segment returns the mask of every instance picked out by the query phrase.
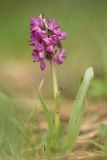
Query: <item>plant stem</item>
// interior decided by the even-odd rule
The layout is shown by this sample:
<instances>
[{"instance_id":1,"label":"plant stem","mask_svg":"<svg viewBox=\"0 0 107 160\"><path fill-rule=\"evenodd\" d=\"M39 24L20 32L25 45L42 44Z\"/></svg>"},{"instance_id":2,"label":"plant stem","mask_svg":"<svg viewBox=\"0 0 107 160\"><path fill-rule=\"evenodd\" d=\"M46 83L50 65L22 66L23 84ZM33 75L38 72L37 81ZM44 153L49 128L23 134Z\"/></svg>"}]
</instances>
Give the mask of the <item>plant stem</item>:
<instances>
[{"instance_id":1,"label":"plant stem","mask_svg":"<svg viewBox=\"0 0 107 160\"><path fill-rule=\"evenodd\" d=\"M52 74L53 78L53 84L54 94L55 108L55 127L57 134L60 126L60 111L59 113L60 107L58 102L59 100L58 101L59 97L60 94L58 88L57 79L56 74L55 65L53 61L51 61Z\"/></svg>"},{"instance_id":2,"label":"plant stem","mask_svg":"<svg viewBox=\"0 0 107 160\"><path fill-rule=\"evenodd\" d=\"M53 78L53 82L54 96L55 100L58 92L58 88L56 74L55 65L53 61L51 63L52 72Z\"/></svg>"}]
</instances>

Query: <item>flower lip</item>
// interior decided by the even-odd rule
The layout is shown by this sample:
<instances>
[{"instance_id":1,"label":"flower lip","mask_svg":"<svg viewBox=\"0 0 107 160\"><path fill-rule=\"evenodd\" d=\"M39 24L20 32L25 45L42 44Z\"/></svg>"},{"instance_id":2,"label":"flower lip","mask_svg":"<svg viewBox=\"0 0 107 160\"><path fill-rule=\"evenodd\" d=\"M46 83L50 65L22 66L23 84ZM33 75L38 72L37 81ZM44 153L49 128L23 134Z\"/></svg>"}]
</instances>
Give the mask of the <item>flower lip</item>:
<instances>
[{"instance_id":1,"label":"flower lip","mask_svg":"<svg viewBox=\"0 0 107 160\"><path fill-rule=\"evenodd\" d=\"M66 53L65 49L63 49L60 51L59 52L55 60L57 64L62 64L64 61L66 57Z\"/></svg>"}]
</instances>

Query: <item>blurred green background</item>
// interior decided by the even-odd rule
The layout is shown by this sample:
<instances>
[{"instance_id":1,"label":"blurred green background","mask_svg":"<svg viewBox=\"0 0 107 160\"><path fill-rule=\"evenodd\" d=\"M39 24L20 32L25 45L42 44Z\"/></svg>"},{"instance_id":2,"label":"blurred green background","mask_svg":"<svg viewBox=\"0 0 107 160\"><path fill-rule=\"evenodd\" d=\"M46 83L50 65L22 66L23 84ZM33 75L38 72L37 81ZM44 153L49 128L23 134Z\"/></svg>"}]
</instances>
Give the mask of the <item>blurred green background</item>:
<instances>
[{"instance_id":1,"label":"blurred green background","mask_svg":"<svg viewBox=\"0 0 107 160\"><path fill-rule=\"evenodd\" d=\"M45 77L45 84L43 89L46 97L52 97L52 83L50 67L47 63L47 69L43 72L40 71L38 62L33 64L31 54L33 48L28 45L28 41L30 37L29 30L29 21L30 17L38 16L40 13L44 13L46 17L53 17L61 23L62 30L68 32L68 37L63 43L64 48L66 48L67 52L67 58L64 64L57 67L57 73L58 77L59 85L62 89L62 93L64 97L69 98L73 98L75 95L80 84L81 79L85 70L89 66L93 66L95 73L95 77L92 85L90 91L90 96L95 98L106 97L107 95L107 0L43 0L8 0L0 0L0 90L14 97L18 97L27 96L32 97L32 95L36 94L38 87L42 77Z\"/></svg>"}]
</instances>

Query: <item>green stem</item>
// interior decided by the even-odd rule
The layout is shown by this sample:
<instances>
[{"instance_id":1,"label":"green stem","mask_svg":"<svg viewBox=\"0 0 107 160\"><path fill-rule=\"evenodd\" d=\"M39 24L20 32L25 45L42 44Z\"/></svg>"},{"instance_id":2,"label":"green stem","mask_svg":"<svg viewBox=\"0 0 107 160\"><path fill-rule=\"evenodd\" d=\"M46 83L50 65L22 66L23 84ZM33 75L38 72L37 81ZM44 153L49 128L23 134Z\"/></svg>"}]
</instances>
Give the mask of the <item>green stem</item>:
<instances>
[{"instance_id":1,"label":"green stem","mask_svg":"<svg viewBox=\"0 0 107 160\"><path fill-rule=\"evenodd\" d=\"M54 94L54 98L56 98L58 92L58 88L56 74L55 66L54 62L51 62L52 73L53 77L53 82Z\"/></svg>"},{"instance_id":2,"label":"green stem","mask_svg":"<svg viewBox=\"0 0 107 160\"><path fill-rule=\"evenodd\" d=\"M59 95L57 80L56 74L55 65L53 61L51 61L51 65L53 78L53 85L54 93L55 107L55 125L56 133L59 129L60 125L60 112L59 111L60 109L58 101L59 97L60 93Z\"/></svg>"}]
</instances>

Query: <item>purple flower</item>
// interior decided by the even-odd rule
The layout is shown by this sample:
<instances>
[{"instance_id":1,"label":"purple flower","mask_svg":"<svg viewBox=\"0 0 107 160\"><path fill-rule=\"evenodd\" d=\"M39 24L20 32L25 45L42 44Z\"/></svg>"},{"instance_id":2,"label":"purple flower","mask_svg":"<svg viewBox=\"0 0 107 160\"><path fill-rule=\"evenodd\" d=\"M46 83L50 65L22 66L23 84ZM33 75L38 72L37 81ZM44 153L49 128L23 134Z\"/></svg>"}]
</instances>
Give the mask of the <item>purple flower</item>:
<instances>
[{"instance_id":1,"label":"purple flower","mask_svg":"<svg viewBox=\"0 0 107 160\"><path fill-rule=\"evenodd\" d=\"M55 60L57 64L62 64L63 63L65 58L66 58L66 52L63 48L60 52L59 50L57 57L56 56Z\"/></svg>"},{"instance_id":2,"label":"purple flower","mask_svg":"<svg viewBox=\"0 0 107 160\"><path fill-rule=\"evenodd\" d=\"M31 18L30 23L31 30L33 27L39 26L38 25L38 20L35 18Z\"/></svg>"},{"instance_id":3,"label":"purple flower","mask_svg":"<svg viewBox=\"0 0 107 160\"><path fill-rule=\"evenodd\" d=\"M40 61L40 58L36 50L32 50L34 51L32 53L33 61L36 62Z\"/></svg>"},{"instance_id":4,"label":"purple flower","mask_svg":"<svg viewBox=\"0 0 107 160\"><path fill-rule=\"evenodd\" d=\"M55 30L54 33L58 38L58 39L62 39L62 40L66 38L67 34L66 32L61 32L61 30L59 29L57 30Z\"/></svg>"},{"instance_id":5,"label":"purple flower","mask_svg":"<svg viewBox=\"0 0 107 160\"><path fill-rule=\"evenodd\" d=\"M54 53L54 49L53 45L50 45L46 47L46 51L50 53Z\"/></svg>"},{"instance_id":6,"label":"purple flower","mask_svg":"<svg viewBox=\"0 0 107 160\"><path fill-rule=\"evenodd\" d=\"M67 33L66 32L62 32L58 23L52 18L47 21L46 20L44 17L44 15L41 15L37 18L31 18L30 22L31 38L29 42L30 45L35 47L32 53L33 61L36 62L40 62L40 66L41 70L44 70L46 65L45 64L45 60L52 61L56 62L58 64L62 64L64 61L66 57L66 52L63 48L62 50L61 40L65 39L67 35Z\"/></svg>"},{"instance_id":7,"label":"purple flower","mask_svg":"<svg viewBox=\"0 0 107 160\"><path fill-rule=\"evenodd\" d=\"M59 28L59 26L55 21L54 19L50 19L49 21L49 25L48 28L53 31L53 30L57 30L55 29Z\"/></svg>"}]
</instances>

